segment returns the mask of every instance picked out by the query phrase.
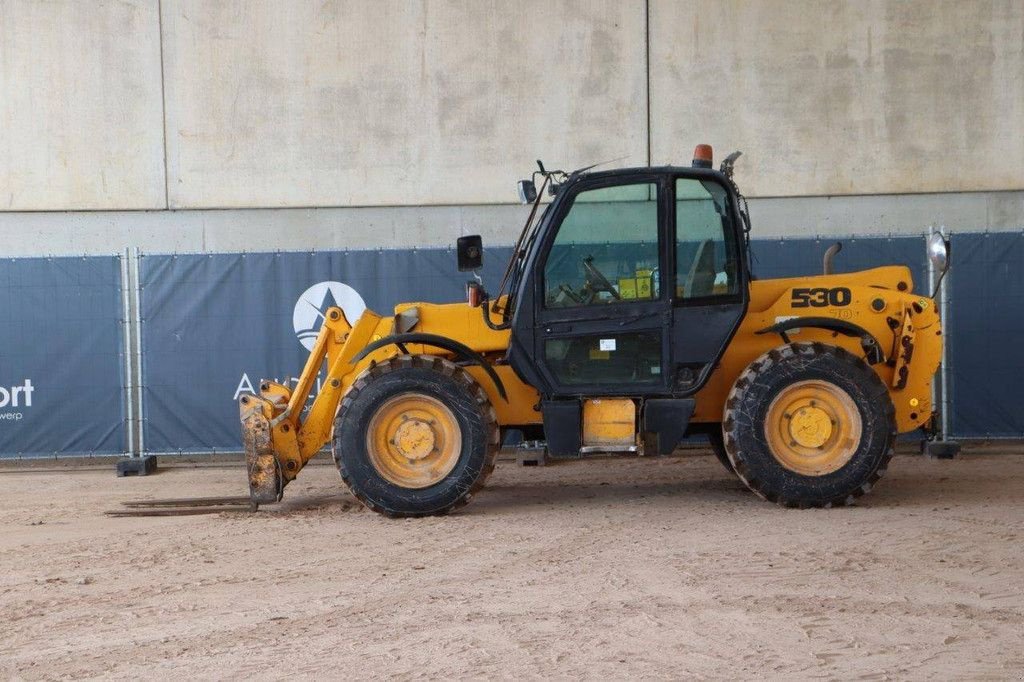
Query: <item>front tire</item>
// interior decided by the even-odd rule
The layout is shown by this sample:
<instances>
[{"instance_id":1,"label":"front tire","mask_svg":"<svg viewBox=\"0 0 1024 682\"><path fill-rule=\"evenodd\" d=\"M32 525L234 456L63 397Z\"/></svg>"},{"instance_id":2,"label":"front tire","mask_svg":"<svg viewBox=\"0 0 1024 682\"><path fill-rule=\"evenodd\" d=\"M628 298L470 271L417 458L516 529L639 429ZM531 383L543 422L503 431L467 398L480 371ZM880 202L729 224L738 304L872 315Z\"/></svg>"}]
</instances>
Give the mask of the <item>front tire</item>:
<instances>
[{"instance_id":1,"label":"front tire","mask_svg":"<svg viewBox=\"0 0 1024 682\"><path fill-rule=\"evenodd\" d=\"M365 370L343 399L334 427L333 454L345 484L366 507L390 517L410 517L444 514L467 503L473 494L482 488L494 465L499 446L495 412L482 388L466 371L444 358L421 355L400 355Z\"/></svg>"},{"instance_id":2,"label":"front tire","mask_svg":"<svg viewBox=\"0 0 1024 682\"><path fill-rule=\"evenodd\" d=\"M737 475L751 490L763 498L787 507L826 507L849 504L872 489L891 459L896 435L895 413L887 388L869 365L844 349L820 343L794 343L774 349L758 358L740 375L727 398L723 419L726 452Z\"/></svg>"}]
</instances>

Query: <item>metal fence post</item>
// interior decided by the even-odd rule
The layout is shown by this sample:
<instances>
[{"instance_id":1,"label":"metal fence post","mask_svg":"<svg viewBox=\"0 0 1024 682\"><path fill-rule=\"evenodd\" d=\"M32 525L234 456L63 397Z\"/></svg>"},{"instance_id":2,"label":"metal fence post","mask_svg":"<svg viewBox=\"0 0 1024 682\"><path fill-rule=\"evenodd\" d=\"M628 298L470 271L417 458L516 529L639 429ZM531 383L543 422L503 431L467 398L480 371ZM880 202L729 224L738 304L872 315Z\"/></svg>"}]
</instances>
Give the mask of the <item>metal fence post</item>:
<instances>
[{"instance_id":1,"label":"metal fence post","mask_svg":"<svg viewBox=\"0 0 1024 682\"><path fill-rule=\"evenodd\" d=\"M953 406L949 391L949 367L948 352L951 336L948 332L951 328L949 315L950 308L948 295L951 271L951 264L947 264L947 270L940 284L939 301L942 327L946 332L943 340L940 365L941 398L942 402L941 424L942 440L948 440L950 436L950 414ZM941 226L938 231L947 241L951 238L945 227Z\"/></svg>"},{"instance_id":2,"label":"metal fence post","mask_svg":"<svg viewBox=\"0 0 1024 682\"><path fill-rule=\"evenodd\" d=\"M132 358L130 295L130 278L129 273L130 253L127 247L124 252L119 255L121 282L123 345L125 385L126 452L127 456L136 456L134 432L135 428L134 417L134 391L135 385Z\"/></svg>"},{"instance_id":3,"label":"metal fence post","mask_svg":"<svg viewBox=\"0 0 1024 682\"><path fill-rule=\"evenodd\" d=\"M928 253L927 245L928 241L935 232L934 225L929 225L925 237L925 247L924 251L927 268L928 284L928 293L935 292L936 284L936 273L934 265ZM931 383L931 402L933 409L937 408L942 409L941 396L940 391L941 375L938 382L933 379ZM942 315L941 305L939 305L939 312L942 324L945 329L946 321ZM942 341L944 347L948 342L948 334ZM940 361L940 372L944 371L944 367Z\"/></svg>"},{"instance_id":4,"label":"metal fence post","mask_svg":"<svg viewBox=\"0 0 1024 682\"><path fill-rule=\"evenodd\" d=\"M140 456L145 455L144 431L145 427L144 406L143 396L144 390L143 352L142 337L141 288L141 252L138 247L134 247L134 285L133 294L135 310L135 352L138 381L137 393L138 436L137 434L138 451Z\"/></svg>"},{"instance_id":5,"label":"metal fence post","mask_svg":"<svg viewBox=\"0 0 1024 682\"><path fill-rule=\"evenodd\" d=\"M928 273L929 287L939 314L944 334L942 345L937 379L932 379L932 392L933 406L940 410L939 422L936 428L938 439L923 443L923 452L937 458L948 459L955 457L960 450L960 444L950 440L951 434L950 424L953 402L950 395L949 368L949 348L952 337L949 315L950 308L948 291L951 263L947 262L945 270L939 272L928 254ZM937 231L933 226L929 226L927 240L937 233L945 240L949 239L945 226L940 226ZM938 383L938 399L936 399L936 383Z\"/></svg>"}]
</instances>

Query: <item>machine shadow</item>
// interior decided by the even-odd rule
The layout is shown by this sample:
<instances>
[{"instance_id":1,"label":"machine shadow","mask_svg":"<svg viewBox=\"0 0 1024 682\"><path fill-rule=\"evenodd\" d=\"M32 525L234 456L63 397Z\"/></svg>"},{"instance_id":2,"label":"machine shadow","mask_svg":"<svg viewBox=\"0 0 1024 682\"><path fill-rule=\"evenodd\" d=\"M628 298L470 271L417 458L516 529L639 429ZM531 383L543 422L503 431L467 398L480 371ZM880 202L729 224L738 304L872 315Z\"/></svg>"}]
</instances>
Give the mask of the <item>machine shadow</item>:
<instances>
[{"instance_id":1,"label":"machine shadow","mask_svg":"<svg viewBox=\"0 0 1024 682\"><path fill-rule=\"evenodd\" d=\"M682 500L686 506L724 504L735 505L744 501L761 502L738 481L723 475L715 478L689 477L671 481L599 481L561 482L541 481L490 485L474 498L472 502L458 513L469 515L484 515L540 507L557 508L624 506L635 502L676 504Z\"/></svg>"},{"instance_id":2,"label":"machine shadow","mask_svg":"<svg viewBox=\"0 0 1024 682\"><path fill-rule=\"evenodd\" d=\"M632 479L608 472L606 477L598 477L581 469L579 481L553 480L545 471L535 479L506 481L494 479L466 506L455 512L455 516L475 516L500 515L544 507L551 509L612 506L625 508L634 503L696 507L727 505L732 509L748 505L778 508L754 495L739 481L724 472L712 471L710 461L707 468L674 472L675 480L643 480L650 475L638 470ZM1002 498L1013 499L1021 482L993 477L984 481L983 485L966 487L958 485L954 472L941 468L900 475L900 464L908 460L901 457L894 461L895 474L883 478L871 493L857 500L852 509L928 508L957 506L981 502L998 504ZM307 495L287 497L281 503L263 508L272 513L347 512L368 511L339 483L339 489L329 492L317 491Z\"/></svg>"}]
</instances>

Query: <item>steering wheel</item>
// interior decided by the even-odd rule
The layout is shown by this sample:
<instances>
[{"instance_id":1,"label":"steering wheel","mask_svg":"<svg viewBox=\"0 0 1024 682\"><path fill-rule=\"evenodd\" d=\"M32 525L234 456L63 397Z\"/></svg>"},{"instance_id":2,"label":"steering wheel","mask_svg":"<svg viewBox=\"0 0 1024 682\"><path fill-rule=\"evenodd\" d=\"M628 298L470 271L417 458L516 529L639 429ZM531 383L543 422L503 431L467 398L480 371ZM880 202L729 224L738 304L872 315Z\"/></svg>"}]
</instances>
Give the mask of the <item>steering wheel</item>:
<instances>
[{"instance_id":1,"label":"steering wheel","mask_svg":"<svg viewBox=\"0 0 1024 682\"><path fill-rule=\"evenodd\" d=\"M616 300L621 300L621 296L604 274L593 264L593 256L589 255L582 260L586 273L586 277L590 290L590 296L588 303L593 301L597 294L603 291L608 293Z\"/></svg>"}]
</instances>

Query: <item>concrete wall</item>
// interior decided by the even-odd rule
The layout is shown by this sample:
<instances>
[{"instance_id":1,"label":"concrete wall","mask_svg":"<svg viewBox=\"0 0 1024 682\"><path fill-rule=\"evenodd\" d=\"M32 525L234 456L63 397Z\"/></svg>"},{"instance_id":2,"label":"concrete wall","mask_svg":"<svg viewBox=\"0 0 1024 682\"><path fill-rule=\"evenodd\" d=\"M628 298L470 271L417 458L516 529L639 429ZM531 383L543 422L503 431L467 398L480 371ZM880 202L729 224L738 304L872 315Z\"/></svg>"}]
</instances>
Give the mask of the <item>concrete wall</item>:
<instances>
[{"instance_id":1,"label":"concrete wall","mask_svg":"<svg viewBox=\"0 0 1024 682\"><path fill-rule=\"evenodd\" d=\"M115 252L129 245L159 251L359 248L450 244L459 233L482 232L490 243L510 243L525 215L514 201L514 181L532 168L536 157L565 168L625 156L613 164L687 163L694 143L708 140L719 153L743 149L737 177L752 201L755 230L761 235L919 232L932 222L958 230L1010 229L1024 226L1024 8L1020 0L679 1L665 0L386 1L294 0L0 0L0 241L5 255Z\"/></svg>"},{"instance_id":2,"label":"concrete wall","mask_svg":"<svg viewBox=\"0 0 1024 682\"><path fill-rule=\"evenodd\" d=\"M128 209L165 207L159 13L156 2L42 2L38 0L0 0L0 210Z\"/></svg>"},{"instance_id":3,"label":"concrete wall","mask_svg":"<svg viewBox=\"0 0 1024 682\"><path fill-rule=\"evenodd\" d=\"M651 144L654 163L676 161L695 136L724 150L741 149L748 155L738 167L738 180L751 196L825 195L1022 189L1024 180L1024 3L1019 0L858 0L849 2L812 0L651 0Z\"/></svg>"},{"instance_id":4,"label":"concrete wall","mask_svg":"<svg viewBox=\"0 0 1024 682\"><path fill-rule=\"evenodd\" d=\"M169 191L172 208L456 204L505 203L514 200L515 173L540 157L567 166L624 156L634 165L646 161L645 4L612 0L561 3L545 0L511 3L499 0L344 2L163 0Z\"/></svg>"},{"instance_id":5,"label":"concrete wall","mask_svg":"<svg viewBox=\"0 0 1024 682\"><path fill-rule=\"evenodd\" d=\"M453 206L148 211L36 212L0 212L0 240L3 256L86 254L109 254L133 245L151 253L356 249L453 246L458 235L482 234L486 245L508 245L516 238L529 210L519 205ZM751 199L750 207L755 237L884 235L921 234L928 225L945 226L953 232L1020 231L1024 226L1024 192L978 192L899 195L774 198Z\"/></svg>"}]
</instances>

